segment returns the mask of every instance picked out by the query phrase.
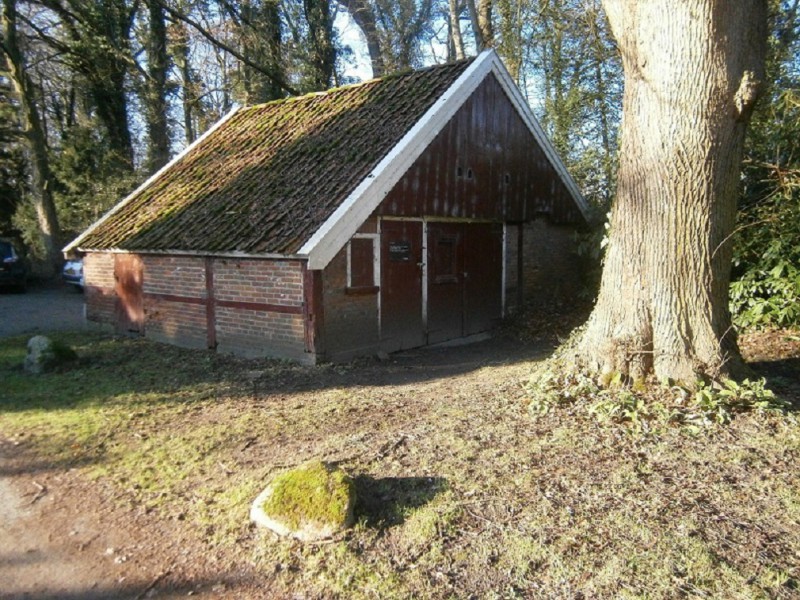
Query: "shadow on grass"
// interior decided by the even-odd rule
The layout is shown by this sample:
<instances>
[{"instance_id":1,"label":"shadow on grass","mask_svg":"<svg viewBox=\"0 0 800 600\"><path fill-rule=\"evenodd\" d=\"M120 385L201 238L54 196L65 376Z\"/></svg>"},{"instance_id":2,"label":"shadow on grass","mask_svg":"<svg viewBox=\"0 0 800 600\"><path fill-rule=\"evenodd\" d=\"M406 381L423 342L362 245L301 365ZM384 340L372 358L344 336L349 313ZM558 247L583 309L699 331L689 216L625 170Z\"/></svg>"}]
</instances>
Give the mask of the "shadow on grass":
<instances>
[{"instance_id":1,"label":"shadow on grass","mask_svg":"<svg viewBox=\"0 0 800 600\"><path fill-rule=\"evenodd\" d=\"M57 583L50 583L46 580L36 582L35 586L25 586L23 582L17 581L4 591L0 597L11 600L26 600L32 598L39 600L131 600L154 597L166 597L173 598L196 595L219 597L242 598L252 597L252 589L264 588L264 582L256 580L253 576L221 573L219 577L211 578L206 577L188 578L172 576L168 570L153 578L150 582L141 580L132 582L124 581L124 577L114 584L112 576L105 577L108 581L88 583L84 586L74 585L67 590ZM46 556L22 557L11 554L0 554L0 567L26 566L45 560ZM267 587L265 595L260 597L270 597Z\"/></svg>"},{"instance_id":2,"label":"shadow on grass","mask_svg":"<svg viewBox=\"0 0 800 600\"><path fill-rule=\"evenodd\" d=\"M69 470L98 464L103 461L103 457L96 455L71 457L55 459L47 458L33 458L29 455L17 456L11 459L7 456L0 455L0 477L10 477L22 475L33 475L51 472L65 472Z\"/></svg>"},{"instance_id":3,"label":"shadow on grass","mask_svg":"<svg viewBox=\"0 0 800 600\"><path fill-rule=\"evenodd\" d=\"M388 387L435 380L461 375L490 365L499 366L544 359L552 349L551 344L525 344L503 336L465 346L446 348L422 348L392 355L390 360L362 359L347 364L310 367L272 359L243 359L201 350L188 350L142 339L114 338L100 333L53 333L53 338L75 349L80 359L74 366L39 376L28 375L23 370L26 338L20 337L0 340L0 379L4 381L4 389L0 389L0 414L34 410L53 411L106 405L121 399L126 402L141 398L146 404L169 403L186 403L210 399L262 399L290 393L354 387Z\"/></svg>"},{"instance_id":4,"label":"shadow on grass","mask_svg":"<svg viewBox=\"0 0 800 600\"><path fill-rule=\"evenodd\" d=\"M355 510L355 518L364 522L367 527L382 529L395 525L402 524L409 510L425 505L448 487L447 480L440 477L396 477L374 478L363 474L354 479L357 499Z\"/></svg>"},{"instance_id":5,"label":"shadow on grass","mask_svg":"<svg viewBox=\"0 0 800 600\"><path fill-rule=\"evenodd\" d=\"M775 392L778 396L791 403L793 411L800 411L800 356L782 359L748 363L758 377L765 377L768 388Z\"/></svg>"}]
</instances>

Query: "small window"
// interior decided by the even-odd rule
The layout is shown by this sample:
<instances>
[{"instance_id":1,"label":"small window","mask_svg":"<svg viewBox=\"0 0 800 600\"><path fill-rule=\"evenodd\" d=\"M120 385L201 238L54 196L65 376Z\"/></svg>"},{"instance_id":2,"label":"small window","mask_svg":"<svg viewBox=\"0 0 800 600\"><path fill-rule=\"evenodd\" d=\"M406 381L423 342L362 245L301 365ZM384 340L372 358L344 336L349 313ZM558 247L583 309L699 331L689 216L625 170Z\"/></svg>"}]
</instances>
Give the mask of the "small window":
<instances>
[{"instance_id":1,"label":"small window","mask_svg":"<svg viewBox=\"0 0 800 600\"><path fill-rule=\"evenodd\" d=\"M468 168L467 171L467 178L468 180L472 180L474 176L473 171L471 168Z\"/></svg>"},{"instance_id":2,"label":"small window","mask_svg":"<svg viewBox=\"0 0 800 600\"><path fill-rule=\"evenodd\" d=\"M358 237L350 240L348 251L348 278L347 285L348 291L360 291L367 292L377 291L376 282L375 257L375 240L371 237Z\"/></svg>"}]
</instances>

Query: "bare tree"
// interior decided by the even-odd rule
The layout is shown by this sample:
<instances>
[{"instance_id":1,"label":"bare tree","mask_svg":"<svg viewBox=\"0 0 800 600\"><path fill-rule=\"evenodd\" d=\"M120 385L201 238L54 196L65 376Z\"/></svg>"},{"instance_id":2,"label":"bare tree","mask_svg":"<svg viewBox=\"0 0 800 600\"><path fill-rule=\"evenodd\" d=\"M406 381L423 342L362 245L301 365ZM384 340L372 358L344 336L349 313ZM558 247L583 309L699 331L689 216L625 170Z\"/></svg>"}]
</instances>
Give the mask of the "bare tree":
<instances>
[{"instance_id":1,"label":"bare tree","mask_svg":"<svg viewBox=\"0 0 800 600\"><path fill-rule=\"evenodd\" d=\"M469 8L475 37L476 45L479 51L489 48L494 46L493 1L492 0L474 0L467 0L467 4Z\"/></svg>"},{"instance_id":2,"label":"bare tree","mask_svg":"<svg viewBox=\"0 0 800 600\"><path fill-rule=\"evenodd\" d=\"M168 111L167 94L167 77L170 64L168 56L165 12L161 4L153 0L148 0L148 28L146 41L147 67L144 100L149 141L147 155L147 170L153 173L168 162L170 154L170 142L167 115Z\"/></svg>"},{"instance_id":3,"label":"bare tree","mask_svg":"<svg viewBox=\"0 0 800 600\"><path fill-rule=\"evenodd\" d=\"M464 42L462 38L460 20L461 6L457 0L449 0L448 6L449 28L449 42L452 47L453 56L457 61L465 58Z\"/></svg>"}]
</instances>

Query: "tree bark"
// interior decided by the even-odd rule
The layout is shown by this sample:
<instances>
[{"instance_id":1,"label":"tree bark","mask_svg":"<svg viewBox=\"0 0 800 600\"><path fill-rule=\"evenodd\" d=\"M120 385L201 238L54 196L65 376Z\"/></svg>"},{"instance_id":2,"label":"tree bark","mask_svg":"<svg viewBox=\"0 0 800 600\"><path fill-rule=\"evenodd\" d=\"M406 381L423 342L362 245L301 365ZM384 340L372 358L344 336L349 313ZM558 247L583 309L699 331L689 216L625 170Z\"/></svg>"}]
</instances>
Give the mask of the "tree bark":
<instances>
[{"instance_id":1,"label":"tree bark","mask_svg":"<svg viewBox=\"0 0 800 600\"><path fill-rule=\"evenodd\" d=\"M498 0L500 39L497 49L514 81L519 83L523 54L521 2L516 0Z\"/></svg>"},{"instance_id":2,"label":"tree bark","mask_svg":"<svg viewBox=\"0 0 800 600\"><path fill-rule=\"evenodd\" d=\"M741 377L743 368L728 308L731 250L744 134L762 76L766 45L766 2L761 0L604 0L604 6L622 56L625 79L618 188L610 225L610 237L597 304L577 345L578 356L589 369L603 373L622 373L637 381L651 374L691 385L699 378Z\"/></svg>"},{"instance_id":3,"label":"tree bark","mask_svg":"<svg viewBox=\"0 0 800 600\"><path fill-rule=\"evenodd\" d=\"M494 46L494 34L492 16L493 4L493 0L476 0L467 0L473 27L474 34L477 48L479 52Z\"/></svg>"},{"instance_id":4,"label":"tree bark","mask_svg":"<svg viewBox=\"0 0 800 600\"><path fill-rule=\"evenodd\" d=\"M450 42L454 55L455 60L461 60L465 58L465 53L460 24L460 9L458 0L449 0L449 24Z\"/></svg>"},{"instance_id":5,"label":"tree bark","mask_svg":"<svg viewBox=\"0 0 800 600\"><path fill-rule=\"evenodd\" d=\"M3 0L3 50L9 63L11 80L19 101L31 179L31 194L46 255L45 260L53 275L57 273L61 260L59 243L60 230L52 192L53 179L48 156L46 139L37 107L33 83L27 71L17 37L16 16L16 0Z\"/></svg>"},{"instance_id":6,"label":"tree bark","mask_svg":"<svg viewBox=\"0 0 800 600\"><path fill-rule=\"evenodd\" d=\"M194 120L194 111L199 102L196 88L197 86L190 61L189 40L188 31L184 23L178 21L173 24L173 41L172 46L173 60L180 75L181 83L181 95L183 115L183 129L187 145L193 143L197 136Z\"/></svg>"},{"instance_id":7,"label":"tree bark","mask_svg":"<svg viewBox=\"0 0 800 600\"><path fill-rule=\"evenodd\" d=\"M170 145L167 117L167 73L169 66L169 58L167 52L167 43L165 14L162 6L154 0L149 0L148 4L149 22L149 29L147 42L148 78L145 88L146 98L146 110L147 126L149 141L147 159L147 167L149 172L155 172L169 161Z\"/></svg>"},{"instance_id":8,"label":"tree bark","mask_svg":"<svg viewBox=\"0 0 800 600\"><path fill-rule=\"evenodd\" d=\"M341 6L345 8L362 32L366 40L367 48L370 58L372 70L372 74L374 78L381 77L385 71L385 66L382 51L382 46L374 12L368 0L337 0Z\"/></svg>"},{"instance_id":9,"label":"tree bark","mask_svg":"<svg viewBox=\"0 0 800 600\"><path fill-rule=\"evenodd\" d=\"M333 79L336 55L333 40L333 22L331 17L329 0L304 0L305 16L308 24L310 49L311 83L316 90L324 90L329 88Z\"/></svg>"}]
</instances>

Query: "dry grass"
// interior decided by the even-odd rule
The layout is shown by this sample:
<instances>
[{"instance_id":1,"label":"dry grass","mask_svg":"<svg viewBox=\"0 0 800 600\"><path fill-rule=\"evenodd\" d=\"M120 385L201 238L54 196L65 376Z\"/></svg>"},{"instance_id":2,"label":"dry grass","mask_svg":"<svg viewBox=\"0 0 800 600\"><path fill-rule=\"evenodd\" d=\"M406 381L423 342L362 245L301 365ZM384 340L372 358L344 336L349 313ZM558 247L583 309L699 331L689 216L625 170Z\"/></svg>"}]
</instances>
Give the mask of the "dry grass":
<instances>
[{"instance_id":1,"label":"dry grass","mask_svg":"<svg viewBox=\"0 0 800 600\"><path fill-rule=\"evenodd\" d=\"M241 361L142 342L77 335L65 337L83 359L77 370L31 379L20 372L24 339L0 343L0 372L6 385L0 396L0 432L22 443L26 457L51 460L61 470L73 465L82 478L95 481L129 510L150 510L155 518L180 520L196 530L199 546L227 564L255 565L261 587L273 597L412 598L671 598L676 597L785 598L800 597L800 427L794 413L737 415L730 425L711 427L694 436L677 427L642 437L621 426L603 424L576 404L532 418L524 385L540 352L521 352L505 337L474 348L419 352L384 364L367 361L341 367L304 368L275 362ZM253 528L246 521L250 503L273 473L311 458L335 462L355 477L359 500L356 527L345 537L323 545L302 545ZM800 361L800 338L794 332L744 340L743 347L777 378L778 390L797 401L797 370L782 371Z\"/></svg>"}]
</instances>

